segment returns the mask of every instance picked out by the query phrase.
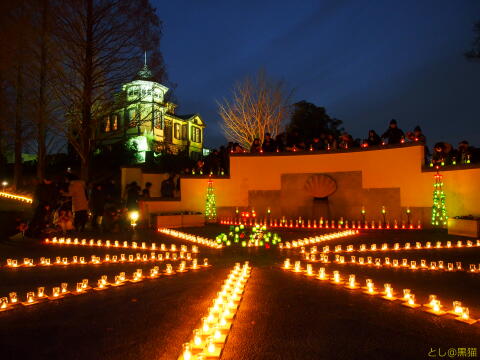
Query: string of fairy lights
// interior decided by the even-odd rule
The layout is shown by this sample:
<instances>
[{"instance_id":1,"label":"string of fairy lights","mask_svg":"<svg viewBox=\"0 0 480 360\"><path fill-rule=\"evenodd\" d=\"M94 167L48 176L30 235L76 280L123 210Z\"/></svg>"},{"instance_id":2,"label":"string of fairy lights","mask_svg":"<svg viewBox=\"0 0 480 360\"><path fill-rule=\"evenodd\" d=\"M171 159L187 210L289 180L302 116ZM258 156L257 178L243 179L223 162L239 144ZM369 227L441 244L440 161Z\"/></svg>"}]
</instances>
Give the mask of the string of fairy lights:
<instances>
[{"instance_id":1,"label":"string of fairy lights","mask_svg":"<svg viewBox=\"0 0 480 360\"><path fill-rule=\"evenodd\" d=\"M246 261L242 267L238 262L233 268L224 282L220 291L212 302L212 306L208 310L208 314L202 318L199 328L195 329L190 341L183 344L183 348L179 360L219 359L221 354L242 298L246 285L251 273L251 268Z\"/></svg>"},{"instance_id":2,"label":"string of fairy lights","mask_svg":"<svg viewBox=\"0 0 480 360\"><path fill-rule=\"evenodd\" d=\"M368 278L365 281L365 286L362 286L358 283L356 274L350 274L344 278L340 272L336 270L330 273L326 272L325 267L320 267L316 273L313 268L312 264L308 263L303 268L301 261L297 261L292 265L290 259L286 259L282 265L282 269L314 278L322 282L331 284L342 287L349 290L359 291L370 296L376 296L389 301L402 303L401 305L414 309L419 309L436 316L453 315L456 320L470 325L479 321L471 318L469 308L462 305L461 301L455 300L451 309L447 310L438 297L434 294L430 295L428 301L424 304L418 303L415 294L408 288L403 289L403 293L396 293L391 283L385 283L383 288L377 288L372 279Z\"/></svg>"},{"instance_id":3,"label":"string of fairy lights","mask_svg":"<svg viewBox=\"0 0 480 360\"><path fill-rule=\"evenodd\" d=\"M37 287L36 291L29 291L26 293L25 300L21 302L20 298L16 292L9 292L8 297L0 297L0 312L11 310L24 306L28 306L49 301L53 301L73 295L79 295L94 291L99 291L125 285L129 283L136 283L150 279L156 279L162 276L169 276L193 270L210 267L207 258L202 265L198 265L196 259L192 259L189 265L185 259L181 261L176 269L168 262L162 271L159 266L155 266L146 273L140 268L136 269L130 277L123 271L113 277L113 281L109 281L108 276L103 274L97 281L95 285L90 285L89 279L85 278L76 283L75 289L69 289L69 284L66 282L61 283L60 286L54 286L49 293L44 286Z\"/></svg>"}]
</instances>

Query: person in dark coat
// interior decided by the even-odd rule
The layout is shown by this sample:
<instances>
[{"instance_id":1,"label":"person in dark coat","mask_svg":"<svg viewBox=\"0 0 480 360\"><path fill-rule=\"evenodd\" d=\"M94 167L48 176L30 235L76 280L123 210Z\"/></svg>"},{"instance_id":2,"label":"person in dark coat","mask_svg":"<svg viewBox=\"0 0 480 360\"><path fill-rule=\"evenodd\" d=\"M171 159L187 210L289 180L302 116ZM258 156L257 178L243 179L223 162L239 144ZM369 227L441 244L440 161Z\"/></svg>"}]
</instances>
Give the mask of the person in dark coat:
<instances>
[{"instance_id":1,"label":"person in dark coat","mask_svg":"<svg viewBox=\"0 0 480 360\"><path fill-rule=\"evenodd\" d=\"M452 145L448 143L444 142L439 142L435 144L433 151L432 159L432 163L435 165L440 165L442 166L446 164L451 161L452 155Z\"/></svg>"},{"instance_id":2,"label":"person in dark coat","mask_svg":"<svg viewBox=\"0 0 480 360\"><path fill-rule=\"evenodd\" d=\"M37 186L34 192L32 205L34 209L33 215L29 225L28 235L33 237L40 236L43 231L48 227L51 222L53 212L58 200L58 190L50 177L45 177Z\"/></svg>"},{"instance_id":3,"label":"person in dark coat","mask_svg":"<svg viewBox=\"0 0 480 360\"><path fill-rule=\"evenodd\" d=\"M369 130L368 137L365 142L369 145L367 146L378 146L382 144L382 141L380 137L376 132L375 130Z\"/></svg>"},{"instance_id":4,"label":"person in dark coat","mask_svg":"<svg viewBox=\"0 0 480 360\"><path fill-rule=\"evenodd\" d=\"M395 119L391 119L389 127L381 137L382 139L386 139L388 144L391 145L396 144L400 144L404 138L404 132L400 129L398 127L397 122Z\"/></svg>"},{"instance_id":5,"label":"person in dark coat","mask_svg":"<svg viewBox=\"0 0 480 360\"><path fill-rule=\"evenodd\" d=\"M97 229L99 224L101 223L103 218L106 201L106 194L104 189L101 184L96 184L92 189L90 199L90 208L92 212L92 216L91 223L92 228Z\"/></svg>"},{"instance_id":6,"label":"person in dark coat","mask_svg":"<svg viewBox=\"0 0 480 360\"><path fill-rule=\"evenodd\" d=\"M343 132L339 139L339 148L344 149L349 149L353 147L354 147L354 140L352 136L346 132Z\"/></svg>"},{"instance_id":7,"label":"person in dark coat","mask_svg":"<svg viewBox=\"0 0 480 360\"><path fill-rule=\"evenodd\" d=\"M150 199L151 197L150 191L152 186L152 183L150 182L146 182L145 187L142 191L142 199Z\"/></svg>"},{"instance_id":8,"label":"person in dark coat","mask_svg":"<svg viewBox=\"0 0 480 360\"><path fill-rule=\"evenodd\" d=\"M263 152L275 152L276 150L276 145L274 139L273 140L270 133L265 133L265 137L263 142L262 144L262 148Z\"/></svg>"},{"instance_id":9,"label":"person in dark coat","mask_svg":"<svg viewBox=\"0 0 480 360\"><path fill-rule=\"evenodd\" d=\"M285 134L283 133L279 133L275 138L276 152L284 152L285 150L285 142L284 137L285 139Z\"/></svg>"},{"instance_id":10,"label":"person in dark coat","mask_svg":"<svg viewBox=\"0 0 480 360\"><path fill-rule=\"evenodd\" d=\"M462 140L458 145L458 147L456 153L456 159L458 163L466 164L471 162L472 160L472 153L474 152L472 147L470 147L469 142L465 140Z\"/></svg>"},{"instance_id":11,"label":"person in dark coat","mask_svg":"<svg viewBox=\"0 0 480 360\"><path fill-rule=\"evenodd\" d=\"M321 141L321 140L319 136L314 136L312 141L309 147L310 150L312 151L316 151L323 150L323 145L324 145Z\"/></svg>"},{"instance_id":12,"label":"person in dark coat","mask_svg":"<svg viewBox=\"0 0 480 360\"><path fill-rule=\"evenodd\" d=\"M137 183L137 182L133 181L135 182L130 183L127 189L126 200L126 206L128 210L128 211L137 210L139 209L138 205L138 201L140 197L140 188Z\"/></svg>"},{"instance_id":13,"label":"person in dark coat","mask_svg":"<svg viewBox=\"0 0 480 360\"><path fill-rule=\"evenodd\" d=\"M255 138L253 141L253 142L250 149L250 153L260 153L262 151L262 147L259 138Z\"/></svg>"},{"instance_id":14,"label":"person in dark coat","mask_svg":"<svg viewBox=\"0 0 480 360\"><path fill-rule=\"evenodd\" d=\"M430 152L426 143L427 143L426 137L423 133L420 127L421 126L416 126L413 131L414 132L407 132L406 136L409 141L412 142L420 143L424 145L424 153L425 163L429 162L428 161L428 157L430 156Z\"/></svg>"},{"instance_id":15,"label":"person in dark coat","mask_svg":"<svg viewBox=\"0 0 480 360\"><path fill-rule=\"evenodd\" d=\"M174 177L175 176L171 175L161 183L161 196L165 198L173 198L175 189Z\"/></svg>"}]
</instances>

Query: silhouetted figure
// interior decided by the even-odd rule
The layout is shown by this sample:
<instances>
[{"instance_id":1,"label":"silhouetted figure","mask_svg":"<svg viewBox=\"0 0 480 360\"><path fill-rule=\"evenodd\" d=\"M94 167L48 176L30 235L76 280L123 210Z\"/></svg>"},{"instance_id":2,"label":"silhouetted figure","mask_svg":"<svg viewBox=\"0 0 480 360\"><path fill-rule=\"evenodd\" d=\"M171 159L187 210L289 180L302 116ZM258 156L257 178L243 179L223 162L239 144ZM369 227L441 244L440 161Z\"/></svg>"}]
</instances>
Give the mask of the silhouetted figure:
<instances>
[{"instance_id":1,"label":"silhouetted figure","mask_svg":"<svg viewBox=\"0 0 480 360\"><path fill-rule=\"evenodd\" d=\"M472 155L474 151L473 147L470 147L469 142L465 140L462 140L458 145L458 147L456 153L456 158L457 162L464 164L466 164L472 162Z\"/></svg>"},{"instance_id":2,"label":"silhouetted figure","mask_svg":"<svg viewBox=\"0 0 480 360\"><path fill-rule=\"evenodd\" d=\"M253 141L253 142L250 149L250 153L260 153L262 151L262 147L259 138L255 138Z\"/></svg>"},{"instance_id":3,"label":"silhouetted figure","mask_svg":"<svg viewBox=\"0 0 480 360\"><path fill-rule=\"evenodd\" d=\"M391 145L396 144L400 144L404 138L404 134L402 130L398 128L397 122L395 119L391 119L389 127L381 137L382 139L386 139L388 144Z\"/></svg>"},{"instance_id":4,"label":"silhouetted figure","mask_svg":"<svg viewBox=\"0 0 480 360\"><path fill-rule=\"evenodd\" d=\"M134 181L128 185L126 192L126 207L128 211L137 210L139 209L138 202L138 201L140 197L140 188L137 183L137 182Z\"/></svg>"},{"instance_id":5,"label":"silhouetted figure","mask_svg":"<svg viewBox=\"0 0 480 360\"><path fill-rule=\"evenodd\" d=\"M142 199L147 199L151 198L150 189L151 191L152 184L151 182L147 182L145 185L145 187L142 191Z\"/></svg>"},{"instance_id":6,"label":"silhouetted figure","mask_svg":"<svg viewBox=\"0 0 480 360\"><path fill-rule=\"evenodd\" d=\"M106 201L106 194L102 185L101 184L97 184L93 186L90 197L90 207L92 214L91 225L93 229L97 229L101 223L103 217Z\"/></svg>"},{"instance_id":7,"label":"silhouetted figure","mask_svg":"<svg viewBox=\"0 0 480 360\"><path fill-rule=\"evenodd\" d=\"M263 142L262 145L262 150L265 152L275 152L276 150L276 146L275 142L272 138L270 133L265 133L265 137Z\"/></svg>"},{"instance_id":8,"label":"silhouetted figure","mask_svg":"<svg viewBox=\"0 0 480 360\"><path fill-rule=\"evenodd\" d=\"M432 159L432 163L435 165L440 165L442 166L446 164L451 160L452 152L452 145L448 143L444 142L439 142L435 144L433 151Z\"/></svg>"},{"instance_id":9,"label":"silhouetted figure","mask_svg":"<svg viewBox=\"0 0 480 360\"><path fill-rule=\"evenodd\" d=\"M316 151L323 150L324 145L321 140L319 136L314 136L312 141L309 147L310 150L312 151Z\"/></svg>"},{"instance_id":10,"label":"silhouetted figure","mask_svg":"<svg viewBox=\"0 0 480 360\"><path fill-rule=\"evenodd\" d=\"M277 135L275 138L276 152L284 152L285 150L285 134L283 133L279 133L281 134L277 134Z\"/></svg>"},{"instance_id":11,"label":"silhouetted figure","mask_svg":"<svg viewBox=\"0 0 480 360\"><path fill-rule=\"evenodd\" d=\"M34 192L32 205L34 209L33 215L28 228L27 235L33 237L38 237L49 225L51 223L52 213L58 201L58 192L56 186L50 177L46 176L36 187Z\"/></svg>"},{"instance_id":12,"label":"silhouetted figure","mask_svg":"<svg viewBox=\"0 0 480 360\"><path fill-rule=\"evenodd\" d=\"M165 198L173 198L175 189L174 177L175 176L171 175L161 183L161 196Z\"/></svg>"},{"instance_id":13,"label":"silhouetted figure","mask_svg":"<svg viewBox=\"0 0 480 360\"><path fill-rule=\"evenodd\" d=\"M349 149L353 147L354 147L354 140L352 136L346 132L343 132L339 139L339 148L344 149Z\"/></svg>"},{"instance_id":14,"label":"silhouetted figure","mask_svg":"<svg viewBox=\"0 0 480 360\"><path fill-rule=\"evenodd\" d=\"M375 130L369 130L368 137L365 142L369 145L367 146L377 146L381 145L382 141L380 137L376 132Z\"/></svg>"},{"instance_id":15,"label":"silhouetted figure","mask_svg":"<svg viewBox=\"0 0 480 360\"><path fill-rule=\"evenodd\" d=\"M67 178L69 181L68 192L64 193L63 196L71 197L72 201L72 208L74 215L74 226L77 231L83 231L88 220L88 202L86 194L86 186L84 181L79 179L75 174L67 174Z\"/></svg>"}]
</instances>

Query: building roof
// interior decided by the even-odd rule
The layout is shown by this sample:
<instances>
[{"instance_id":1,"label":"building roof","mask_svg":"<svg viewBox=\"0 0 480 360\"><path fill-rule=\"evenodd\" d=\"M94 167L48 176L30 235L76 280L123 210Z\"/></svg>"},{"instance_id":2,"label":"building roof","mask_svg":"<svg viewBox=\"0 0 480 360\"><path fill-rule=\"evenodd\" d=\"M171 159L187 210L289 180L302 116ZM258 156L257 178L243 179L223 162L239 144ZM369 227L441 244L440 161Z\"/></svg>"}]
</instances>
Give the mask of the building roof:
<instances>
[{"instance_id":1,"label":"building roof","mask_svg":"<svg viewBox=\"0 0 480 360\"><path fill-rule=\"evenodd\" d=\"M194 114L176 115L178 114L173 115L181 119L186 120L187 120L199 114L195 113L192 113Z\"/></svg>"},{"instance_id":2,"label":"building roof","mask_svg":"<svg viewBox=\"0 0 480 360\"><path fill-rule=\"evenodd\" d=\"M137 73L134 79L135 80L139 80L154 81L153 74L146 64L137 72Z\"/></svg>"}]
</instances>

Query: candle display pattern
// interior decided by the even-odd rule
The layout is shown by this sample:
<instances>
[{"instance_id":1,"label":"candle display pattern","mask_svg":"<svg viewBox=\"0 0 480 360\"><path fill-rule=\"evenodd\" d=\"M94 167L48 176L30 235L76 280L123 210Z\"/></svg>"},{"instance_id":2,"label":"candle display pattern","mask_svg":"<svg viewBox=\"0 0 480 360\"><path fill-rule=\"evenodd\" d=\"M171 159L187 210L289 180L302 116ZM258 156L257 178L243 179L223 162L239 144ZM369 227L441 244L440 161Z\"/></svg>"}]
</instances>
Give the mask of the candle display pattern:
<instances>
[{"instance_id":1,"label":"candle display pattern","mask_svg":"<svg viewBox=\"0 0 480 360\"><path fill-rule=\"evenodd\" d=\"M404 306L421 310L436 316L453 315L456 320L470 325L478 322L479 320L473 319L470 314L468 307L462 306L461 301L453 301L452 309L448 311L440 301L436 295L430 295L427 303L422 305L418 303L414 293L409 289L403 289L403 293L395 292L394 288L390 283L386 283L381 287L376 285L372 279L366 279L365 286L361 286L356 281L356 274L351 274L343 279L339 271L333 271L332 274L327 274L324 267L319 267L318 274L314 278L318 280L336 285L343 285L344 288L351 290L358 290L369 296L378 296L384 300L400 302ZM300 261L296 261L293 267L289 258L284 261L281 267L282 269L307 276L311 276L314 272L311 264L302 265Z\"/></svg>"},{"instance_id":2,"label":"candle display pattern","mask_svg":"<svg viewBox=\"0 0 480 360\"><path fill-rule=\"evenodd\" d=\"M405 258L399 259L392 259L389 257L380 258L351 256L349 259L339 254L335 254L333 260L330 259L328 253L321 253L317 255L316 253L304 253L304 260L315 262L330 263L331 261L337 264L343 264L365 266L370 266L376 268L406 269L413 270L440 271L465 271L476 274L480 274L480 264L469 264L469 266L465 268L461 261L451 262L447 262L442 260L426 262L428 261L426 259L416 260L410 260Z\"/></svg>"},{"instance_id":3,"label":"candle display pattern","mask_svg":"<svg viewBox=\"0 0 480 360\"><path fill-rule=\"evenodd\" d=\"M361 244L356 247L351 244L344 247L341 245L328 245L323 247L321 252L327 253L332 252L340 253L343 252L368 252L395 251L418 250L450 249L469 248L476 248L480 247L480 238L474 241L472 240L463 241L463 240L441 242L441 241L432 242L428 241L423 243L421 242L414 242L416 243L407 242L403 244L395 243L391 246L387 243L382 243L380 246L375 243L369 244ZM318 252L318 248L310 248L310 252Z\"/></svg>"},{"instance_id":4,"label":"candle display pattern","mask_svg":"<svg viewBox=\"0 0 480 360\"><path fill-rule=\"evenodd\" d=\"M283 243L279 243L279 249L291 249L319 243L328 241L349 236L357 235L359 230L344 230L346 231L336 232L314 236L307 238L290 241Z\"/></svg>"},{"instance_id":5,"label":"candle display pattern","mask_svg":"<svg viewBox=\"0 0 480 360\"><path fill-rule=\"evenodd\" d=\"M242 266L238 262L226 279L208 311L207 315L201 319L200 327L193 331L193 335L190 341L184 344L179 360L219 359L226 341L244 292L246 285L251 273L251 268L247 262Z\"/></svg>"},{"instance_id":6,"label":"candle display pattern","mask_svg":"<svg viewBox=\"0 0 480 360\"><path fill-rule=\"evenodd\" d=\"M145 273L142 269L137 269L128 277L125 272L121 272L110 280L107 275L103 275L92 285L88 279L83 279L79 282L70 290L69 284L65 282L53 287L50 292L46 292L45 286L37 287L37 291L30 291L26 293L25 301L21 302L16 292L10 292L7 297L0 297L0 312L14 309L23 306L27 306L37 304L43 302L61 299L69 296L85 294L89 292L106 290L110 288L121 286L131 283L136 283L151 279L156 279L162 276L167 276L185 272L191 270L195 270L203 268L209 268L208 259L204 259L203 264L198 264L196 258L188 265L183 259L175 269L171 264L166 264L163 270L158 266L155 266Z\"/></svg>"},{"instance_id":7,"label":"candle display pattern","mask_svg":"<svg viewBox=\"0 0 480 360\"><path fill-rule=\"evenodd\" d=\"M394 220L392 225L389 220L380 219L377 221L373 220L369 221L351 220L352 221L340 219L336 221L320 218L317 222L317 219L309 219L305 220L301 218L293 219L287 219L284 217L281 219L274 219L268 218L258 219L253 212L252 216L237 218L228 217L220 219L218 222L222 225L242 225L251 227L252 226L267 226L271 228L280 228L312 230L319 229L346 229L369 230L418 230L422 229L421 221L419 220L415 225L409 221L400 221Z\"/></svg>"},{"instance_id":8,"label":"candle display pattern","mask_svg":"<svg viewBox=\"0 0 480 360\"><path fill-rule=\"evenodd\" d=\"M33 204L33 199L29 197L21 195L5 192L0 192L0 196L9 199L19 201L31 204L32 202Z\"/></svg>"},{"instance_id":9,"label":"candle display pattern","mask_svg":"<svg viewBox=\"0 0 480 360\"><path fill-rule=\"evenodd\" d=\"M221 249L223 244L217 244L216 240L195 235L186 233L179 231L171 229L165 228L159 228L158 231L159 232L178 239L190 242L193 242L200 245L216 249Z\"/></svg>"},{"instance_id":10,"label":"candle display pattern","mask_svg":"<svg viewBox=\"0 0 480 360\"><path fill-rule=\"evenodd\" d=\"M133 241L126 241L95 239L86 240L88 239L69 238L59 237L61 238L53 237L52 239L48 238L44 239L44 243L50 245L70 245L88 247L111 248L119 248L137 250L142 250L167 252L175 252L180 251L185 253L189 251L187 245L182 245L179 247L175 244L170 244L170 248L162 243L159 248L156 243L147 244L145 241L140 243ZM198 247L193 244L189 250L193 253L198 253Z\"/></svg>"},{"instance_id":11,"label":"candle display pattern","mask_svg":"<svg viewBox=\"0 0 480 360\"><path fill-rule=\"evenodd\" d=\"M192 253L180 251L171 253L167 251L164 253L151 252L150 254L143 253L111 255L106 253L103 257L92 255L90 257L80 256L72 256L71 258L67 257L57 256L55 258L41 257L36 261L31 258L24 258L20 261L16 259L7 259L6 263L4 267L9 269L20 268L46 267L51 266L93 265L99 265L123 263L138 263L172 261L174 262L183 260L188 261L193 261Z\"/></svg>"}]
</instances>

